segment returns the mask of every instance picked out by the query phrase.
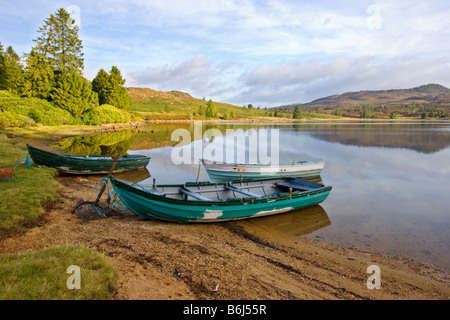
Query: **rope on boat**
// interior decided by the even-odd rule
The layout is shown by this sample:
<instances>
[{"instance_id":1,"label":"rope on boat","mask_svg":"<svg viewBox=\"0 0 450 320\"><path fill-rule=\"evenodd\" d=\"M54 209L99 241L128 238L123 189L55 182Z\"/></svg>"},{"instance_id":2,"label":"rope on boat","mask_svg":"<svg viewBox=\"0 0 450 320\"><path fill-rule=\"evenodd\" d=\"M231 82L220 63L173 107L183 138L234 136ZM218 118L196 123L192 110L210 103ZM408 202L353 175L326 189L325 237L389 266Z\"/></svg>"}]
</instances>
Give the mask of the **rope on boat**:
<instances>
[{"instance_id":1,"label":"rope on boat","mask_svg":"<svg viewBox=\"0 0 450 320\"><path fill-rule=\"evenodd\" d=\"M136 186L140 188L141 190L149 192L148 191L145 187L144 187L138 183L136 182L135 182L131 184L132 187Z\"/></svg>"},{"instance_id":2,"label":"rope on boat","mask_svg":"<svg viewBox=\"0 0 450 320\"><path fill-rule=\"evenodd\" d=\"M95 188L96 191L101 191L104 187L107 191L108 197L105 203L99 208L96 207L95 204L100 202L100 198L101 192L97 196L97 201L92 204L93 207L100 216L106 215L111 209L111 207L119 211L125 211L126 209L124 205L118 201L117 193L113 190L110 190L110 180L107 178L102 178L96 183Z\"/></svg>"}]
</instances>

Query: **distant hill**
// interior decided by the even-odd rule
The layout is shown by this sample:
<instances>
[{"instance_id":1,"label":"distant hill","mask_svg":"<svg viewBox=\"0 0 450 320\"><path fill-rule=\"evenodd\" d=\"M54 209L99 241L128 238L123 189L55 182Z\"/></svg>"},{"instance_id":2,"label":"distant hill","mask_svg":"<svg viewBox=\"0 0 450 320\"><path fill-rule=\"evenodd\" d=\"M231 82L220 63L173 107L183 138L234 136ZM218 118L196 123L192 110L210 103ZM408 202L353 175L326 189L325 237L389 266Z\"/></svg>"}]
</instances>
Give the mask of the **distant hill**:
<instances>
[{"instance_id":1,"label":"distant hill","mask_svg":"<svg viewBox=\"0 0 450 320\"><path fill-rule=\"evenodd\" d=\"M207 103L209 99L200 99L192 97L189 93L178 91L159 91L148 88L132 87L127 88L131 101L129 111L142 117L148 120L162 119L167 120L206 119L200 110L205 110ZM247 117L257 117L264 116L263 110L245 108L221 102L213 101L214 105L217 110L219 119L239 119Z\"/></svg>"},{"instance_id":2,"label":"distant hill","mask_svg":"<svg viewBox=\"0 0 450 320\"><path fill-rule=\"evenodd\" d=\"M372 118L379 119L450 119L450 89L437 84L429 84L410 89L402 89L371 91L350 92L339 95L334 95L304 104L293 104L265 110L241 107L225 103L213 101L217 112L217 119L243 121L260 119L266 121L295 118L294 109L297 105L301 106L300 117L295 120L320 119L360 118L368 119ZM148 88L129 87L127 88L131 101L128 111L146 120L204 120L213 119L206 117L205 110L209 99L198 99L185 92L177 91L159 91Z\"/></svg>"},{"instance_id":3,"label":"distant hill","mask_svg":"<svg viewBox=\"0 0 450 320\"><path fill-rule=\"evenodd\" d=\"M281 106L278 108L295 108L296 104L302 107L350 107L367 105L378 106L393 106L417 104L422 105L431 105L435 106L450 105L450 89L438 84L429 84L409 89L398 89L371 91L348 92L343 94L338 94L318 99L308 103L295 103L288 105Z\"/></svg>"}]
</instances>

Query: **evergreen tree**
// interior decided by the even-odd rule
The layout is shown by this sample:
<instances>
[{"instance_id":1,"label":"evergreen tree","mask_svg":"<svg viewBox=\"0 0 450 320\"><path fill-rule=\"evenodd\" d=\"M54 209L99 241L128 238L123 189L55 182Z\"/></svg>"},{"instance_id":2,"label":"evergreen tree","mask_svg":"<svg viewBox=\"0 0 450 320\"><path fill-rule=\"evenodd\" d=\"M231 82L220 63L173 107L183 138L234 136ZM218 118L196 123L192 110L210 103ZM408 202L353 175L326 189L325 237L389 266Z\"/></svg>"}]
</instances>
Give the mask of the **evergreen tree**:
<instances>
[{"instance_id":1,"label":"evergreen tree","mask_svg":"<svg viewBox=\"0 0 450 320\"><path fill-rule=\"evenodd\" d=\"M0 43L0 67L1 71L0 76L0 89L5 90L9 90L17 93L18 88L22 85L24 77L24 73L20 58L10 45L4 53Z\"/></svg>"},{"instance_id":2,"label":"evergreen tree","mask_svg":"<svg viewBox=\"0 0 450 320\"><path fill-rule=\"evenodd\" d=\"M115 66L113 66L109 74L103 69L100 70L95 77L92 82L92 87L94 91L98 93L99 101L100 104L109 104L122 109L127 109L130 103L130 99L127 91L125 87L124 88L125 81L122 77L120 70Z\"/></svg>"},{"instance_id":3,"label":"evergreen tree","mask_svg":"<svg viewBox=\"0 0 450 320\"><path fill-rule=\"evenodd\" d=\"M50 94L50 99L61 108L66 110L76 117L81 117L86 112L93 109L94 107L98 106L98 96L92 89L88 81L76 72L71 72L67 74L59 74L55 76L55 85Z\"/></svg>"},{"instance_id":4,"label":"evergreen tree","mask_svg":"<svg viewBox=\"0 0 450 320\"><path fill-rule=\"evenodd\" d=\"M35 53L43 57L44 61L50 64L54 70L58 70L60 72L65 72L66 70L75 71L81 74L83 69L83 62L82 43L78 36L79 27L71 24L72 20L69 13L65 9L61 8L54 14L51 14L50 17L44 20L44 24L38 31L39 35L37 39L33 40L37 44L34 48Z\"/></svg>"},{"instance_id":5,"label":"evergreen tree","mask_svg":"<svg viewBox=\"0 0 450 320\"><path fill-rule=\"evenodd\" d=\"M210 99L207 103L207 105L205 113L206 117L215 118L217 118L217 111L214 104L212 100Z\"/></svg>"},{"instance_id":6,"label":"evergreen tree","mask_svg":"<svg viewBox=\"0 0 450 320\"><path fill-rule=\"evenodd\" d=\"M38 54L33 48L30 53L27 57L27 66L25 72L25 79L24 86L20 90L20 95L28 97L36 97L44 99L48 99L53 85L54 76L54 72L50 64L45 61L43 56Z\"/></svg>"},{"instance_id":7,"label":"evergreen tree","mask_svg":"<svg viewBox=\"0 0 450 320\"><path fill-rule=\"evenodd\" d=\"M108 96L107 103L112 105L118 108L125 109L129 108L130 101L128 93L125 87L124 88L125 81L122 77L120 70L116 66L112 66L110 73L109 83L111 87L111 92Z\"/></svg>"},{"instance_id":8,"label":"evergreen tree","mask_svg":"<svg viewBox=\"0 0 450 320\"><path fill-rule=\"evenodd\" d=\"M301 108L298 104L295 108L294 112L293 113L293 118L296 119L301 119L302 117L302 113Z\"/></svg>"},{"instance_id":9,"label":"evergreen tree","mask_svg":"<svg viewBox=\"0 0 450 320\"><path fill-rule=\"evenodd\" d=\"M104 69L100 69L95 78L93 79L92 84L92 90L96 92L97 92L98 96L99 103L100 105L108 103L107 102L107 97L111 89L109 83L109 75Z\"/></svg>"},{"instance_id":10,"label":"evergreen tree","mask_svg":"<svg viewBox=\"0 0 450 320\"><path fill-rule=\"evenodd\" d=\"M6 72L5 59L5 55L4 51L3 46L0 41L0 90L4 90L6 87L7 79Z\"/></svg>"},{"instance_id":11,"label":"evergreen tree","mask_svg":"<svg viewBox=\"0 0 450 320\"><path fill-rule=\"evenodd\" d=\"M72 77L72 73L82 74L83 68L83 57L81 41L78 36L78 26L72 26L70 22L72 21L68 12L64 9L60 7L55 14L51 14L50 17L44 20L44 25L38 30L39 36L33 40L36 44L27 56L27 65L25 75L25 82L21 94L24 96L34 96L46 99L51 99L50 93L55 85L56 75L59 75ZM60 82L62 77L58 76Z\"/></svg>"},{"instance_id":12,"label":"evergreen tree","mask_svg":"<svg viewBox=\"0 0 450 320\"><path fill-rule=\"evenodd\" d=\"M203 105L200 105L198 109L198 112L197 112L199 116L204 116L205 114L205 109Z\"/></svg>"}]
</instances>

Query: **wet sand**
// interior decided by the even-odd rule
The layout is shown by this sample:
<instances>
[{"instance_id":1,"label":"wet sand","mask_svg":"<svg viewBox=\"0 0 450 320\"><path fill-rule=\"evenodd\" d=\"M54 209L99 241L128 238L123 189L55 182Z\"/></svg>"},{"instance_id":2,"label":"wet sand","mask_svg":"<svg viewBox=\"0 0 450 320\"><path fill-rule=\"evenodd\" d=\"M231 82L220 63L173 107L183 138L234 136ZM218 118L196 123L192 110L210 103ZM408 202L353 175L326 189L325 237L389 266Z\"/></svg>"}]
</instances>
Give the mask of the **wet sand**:
<instances>
[{"instance_id":1,"label":"wet sand","mask_svg":"<svg viewBox=\"0 0 450 320\"><path fill-rule=\"evenodd\" d=\"M298 300L302 299L315 300L344 299L348 300L371 299L379 300L392 299L407 299L446 300L450 298L450 278L448 274L421 264L417 264L399 257L386 257L380 254L335 246L301 236L294 238L282 230L271 228L270 224L254 223L256 219L210 224L182 224L143 219L128 212L123 213L113 212L107 216L85 221L72 212L80 199L94 201L98 193L93 187L101 177L59 176L58 180L62 186L61 200L48 211L40 224L19 235L0 241L1 253L13 253L39 249L60 244L81 244L101 252L110 257L119 274L117 290L113 299L119 300L138 299L175 299L200 300L231 299L270 300L275 299ZM381 289L368 289L367 284L368 275L367 268L371 265L379 266L381 273Z\"/></svg>"}]
</instances>

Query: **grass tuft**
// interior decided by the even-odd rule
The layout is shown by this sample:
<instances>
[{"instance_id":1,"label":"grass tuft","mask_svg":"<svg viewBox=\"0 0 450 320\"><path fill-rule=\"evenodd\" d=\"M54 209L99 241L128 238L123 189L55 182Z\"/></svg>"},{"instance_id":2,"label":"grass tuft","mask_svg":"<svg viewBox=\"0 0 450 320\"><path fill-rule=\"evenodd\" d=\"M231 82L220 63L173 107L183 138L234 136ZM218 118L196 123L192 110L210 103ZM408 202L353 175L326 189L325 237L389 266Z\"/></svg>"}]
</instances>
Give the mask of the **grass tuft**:
<instances>
[{"instance_id":1,"label":"grass tuft","mask_svg":"<svg viewBox=\"0 0 450 320\"><path fill-rule=\"evenodd\" d=\"M29 167L25 164L20 164L14 169L15 175L15 179L11 180L4 180L0 181L0 239L6 236L20 231L25 227L30 227L36 225L45 212L45 207L59 199L59 194L60 186L54 178L55 172L54 168L39 168L34 166ZM0 167L13 167L26 156L27 151L25 146L16 146L4 135L0 133Z\"/></svg>"},{"instance_id":2,"label":"grass tuft","mask_svg":"<svg viewBox=\"0 0 450 320\"><path fill-rule=\"evenodd\" d=\"M0 256L0 300L107 300L112 298L116 288L117 274L109 259L104 255L94 250L81 246L58 246L38 251L4 256ZM70 277L75 276L74 272L68 272L68 267L73 265L78 266L80 271L80 289L69 289L67 283Z\"/></svg>"}]
</instances>

